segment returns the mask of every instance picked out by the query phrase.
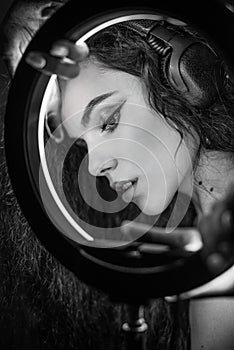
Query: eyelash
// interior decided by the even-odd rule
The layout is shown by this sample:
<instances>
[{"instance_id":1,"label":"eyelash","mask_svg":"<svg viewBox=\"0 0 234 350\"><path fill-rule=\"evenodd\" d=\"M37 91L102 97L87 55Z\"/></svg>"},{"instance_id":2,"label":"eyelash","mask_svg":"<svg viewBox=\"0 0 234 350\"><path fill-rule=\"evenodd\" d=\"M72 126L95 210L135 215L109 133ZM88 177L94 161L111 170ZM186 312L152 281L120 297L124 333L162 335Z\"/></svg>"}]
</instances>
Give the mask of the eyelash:
<instances>
[{"instance_id":1,"label":"eyelash","mask_svg":"<svg viewBox=\"0 0 234 350\"><path fill-rule=\"evenodd\" d=\"M101 128L102 132L107 132L111 133L117 128L120 117L120 111L123 104L120 105L122 106L120 106L113 112L111 116L107 118L105 122L103 123ZM110 122L111 120L112 122L112 123Z\"/></svg>"}]
</instances>

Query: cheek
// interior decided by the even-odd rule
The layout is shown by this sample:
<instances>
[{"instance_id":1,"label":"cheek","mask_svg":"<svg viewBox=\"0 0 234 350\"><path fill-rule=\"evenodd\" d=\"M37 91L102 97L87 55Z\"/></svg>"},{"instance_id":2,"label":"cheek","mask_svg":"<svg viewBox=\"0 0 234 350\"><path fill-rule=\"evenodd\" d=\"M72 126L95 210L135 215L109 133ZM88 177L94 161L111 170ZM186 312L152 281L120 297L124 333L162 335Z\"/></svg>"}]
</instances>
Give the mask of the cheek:
<instances>
[{"instance_id":1,"label":"cheek","mask_svg":"<svg viewBox=\"0 0 234 350\"><path fill-rule=\"evenodd\" d=\"M157 161L154 160L150 162L146 158L144 165L145 175L141 183L141 187L139 191L141 194L138 199L138 205L143 212L148 215L156 215L162 213L168 206L177 192L187 194L188 197L191 197L192 193L193 179L192 164L189 152L186 147L182 147L177 155L178 158L176 162L172 157L167 156L168 153L161 150L161 154L157 156Z\"/></svg>"},{"instance_id":2,"label":"cheek","mask_svg":"<svg viewBox=\"0 0 234 350\"><path fill-rule=\"evenodd\" d=\"M181 138L179 133L168 124L160 115L155 112L144 106L137 105L133 105L129 104L126 108L120 122L120 126L118 131L119 135L120 135L126 139L133 140L140 144L151 152L153 152L156 157L160 156L160 154L164 153L163 158L167 152L169 154L166 156L175 157L175 152L178 147L180 143Z\"/></svg>"},{"instance_id":3,"label":"cheek","mask_svg":"<svg viewBox=\"0 0 234 350\"><path fill-rule=\"evenodd\" d=\"M147 194L150 202L159 202L161 206L164 206L166 202L170 201L179 186L179 179L177 171L173 163L167 163L162 164L162 162L156 162L153 164L152 162L147 164L148 170L146 177Z\"/></svg>"}]
</instances>

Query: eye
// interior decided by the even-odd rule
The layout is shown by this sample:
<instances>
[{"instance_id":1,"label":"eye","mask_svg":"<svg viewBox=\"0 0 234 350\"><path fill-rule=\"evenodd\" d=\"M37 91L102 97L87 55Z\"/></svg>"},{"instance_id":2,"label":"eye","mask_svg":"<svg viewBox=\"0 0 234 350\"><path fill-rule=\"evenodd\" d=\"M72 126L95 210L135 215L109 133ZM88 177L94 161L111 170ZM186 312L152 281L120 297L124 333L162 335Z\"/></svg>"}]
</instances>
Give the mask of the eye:
<instances>
[{"instance_id":1,"label":"eye","mask_svg":"<svg viewBox=\"0 0 234 350\"><path fill-rule=\"evenodd\" d=\"M119 123L120 117L120 112L122 107L125 102L126 101L124 101L106 120L102 123L101 128L102 133L103 131L111 133L112 132L116 129Z\"/></svg>"},{"instance_id":2,"label":"eye","mask_svg":"<svg viewBox=\"0 0 234 350\"><path fill-rule=\"evenodd\" d=\"M102 132L105 131L109 132L113 132L116 128L118 125L119 120L120 116L120 110L116 111L103 123L101 128Z\"/></svg>"}]
</instances>

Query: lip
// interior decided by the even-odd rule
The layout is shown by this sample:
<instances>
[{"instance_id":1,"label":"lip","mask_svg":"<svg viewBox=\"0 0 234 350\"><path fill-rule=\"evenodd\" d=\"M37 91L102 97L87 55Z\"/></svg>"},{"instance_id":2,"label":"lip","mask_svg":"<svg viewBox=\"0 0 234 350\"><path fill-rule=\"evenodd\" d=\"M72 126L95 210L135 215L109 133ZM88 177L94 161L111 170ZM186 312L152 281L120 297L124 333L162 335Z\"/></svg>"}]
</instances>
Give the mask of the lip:
<instances>
[{"instance_id":1,"label":"lip","mask_svg":"<svg viewBox=\"0 0 234 350\"><path fill-rule=\"evenodd\" d=\"M133 178L135 179L126 180L115 182L114 182L110 185L116 192L123 193L127 191L132 187L136 185L138 179L137 178Z\"/></svg>"}]
</instances>

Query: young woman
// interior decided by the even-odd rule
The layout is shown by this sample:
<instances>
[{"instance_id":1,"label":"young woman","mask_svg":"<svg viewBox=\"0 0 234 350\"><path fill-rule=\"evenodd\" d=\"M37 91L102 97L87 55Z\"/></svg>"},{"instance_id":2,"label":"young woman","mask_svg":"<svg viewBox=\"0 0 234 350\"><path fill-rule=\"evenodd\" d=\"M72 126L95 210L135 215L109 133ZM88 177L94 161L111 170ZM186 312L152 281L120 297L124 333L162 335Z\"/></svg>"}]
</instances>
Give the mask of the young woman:
<instances>
[{"instance_id":1,"label":"young woman","mask_svg":"<svg viewBox=\"0 0 234 350\"><path fill-rule=\"evenodd\" d=\"M57 42L52 48L50 54L59 58L68 57L74 61L69 66L61 61L54 72L60 76L59 80L61 104L57 104L51 116L59 117L67 134L75 140L84 140L89 157L88 170L95 177L107 177L110 187L119 193L125 202L133 202L145 214L149 216L163 214L171 206L179 189L187 189L187 195L191 194L191 183L193 187L191 199L196 209L198 221L203 214L209 213L215 201L223 198L233 180L234 170L234 162L233 155L234 147L232 135L234 130L233 111L233 87L226 72L220 77L215 76L212 64L212 52L203 46L195 45L186 51L180 63L182 73L191 75L195 86L199 79L200 90L211 95L209 103L205 102L196 89L192 97L174 87L162 65L167 58L140 34L143 27L153 27L156 23L139 21L135 23L122 23L102 30L89 39L86 44L77 46L65 41ZM191 350L205 349L210 350L232 350L234 341L233 323L234 315L234 301L225 298L190 302L189 312L191 332ZM46 63L49 56L32 52L27 58L28 63L48 74ZM202 40L195 34L191 34L187 28L163 23L162 26L176 33L181 38L187 33L196 41ZM213 91L212 83L216 86L216 95ZM181 206L177 203L177 212L181 210ZM190 222L191 226L195 217Z\"/></svg>"}]
</instances>

